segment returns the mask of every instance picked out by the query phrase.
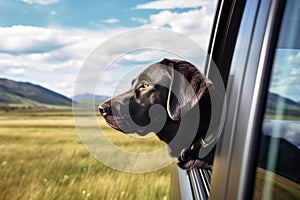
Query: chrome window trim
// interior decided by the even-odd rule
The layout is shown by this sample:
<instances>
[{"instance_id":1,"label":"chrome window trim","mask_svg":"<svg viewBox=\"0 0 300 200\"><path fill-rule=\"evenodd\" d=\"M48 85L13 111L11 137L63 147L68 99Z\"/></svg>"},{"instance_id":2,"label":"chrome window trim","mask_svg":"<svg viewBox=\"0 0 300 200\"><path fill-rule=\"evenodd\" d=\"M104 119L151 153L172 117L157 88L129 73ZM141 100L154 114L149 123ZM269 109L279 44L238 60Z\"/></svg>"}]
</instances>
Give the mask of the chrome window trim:
<instances>
[{"instance_id":1,"label":"chrome window trim","mask_svg":"<svg viewBox=\"0 0 300 200\"><path fill-rule=\"evenodd\" d=\"M207 60L207 63L204 70L204 74L207 75L208 75L208 74L210 70L211 65L213 65L212 60L213 60L212 57L212 53L209 53ZM216 17L216 19L217 17L215 26L218 27L220 22L221 14L221 12L218 12ZM212 42L211 46L213 47L215 44L217 33L217 31L215 31L212 36ZM219 11L221 11L223 7L224 3L224 0L221 0Z\"/></svg>"},{"instance_id":2,"label":"chrome window trim","mask_svg":"<svg viewBox=\"0 0 300 200\"><path fill-rule=\"evenodd\" d=\"M181 200L189 200L193 199L193 192L190 183L189 176L186 170L184 170L178 167L178 172L179 184L180 190Z\"/></svg>"},{"instance_id":3,"label":"chrome window trim","mask_svg":"<svg viewBox=\"0 0 300 200\"><path fill-rule=\"evenodd\" d=\"M252 37L253 37L253 28L255 23L255 19L259 5L259 0L255 1L247 1L238 38L237 45L243 46L243 51L237 52L236 50L234 53L227 87L226 91L227 95L227 111L224 129L221 137L217 144L212 177L211 199L225 199L228 187L229 173L231 165L232 156L234 139L235 135L235 130L238 114L238 109L240 96L240 92L242 87L242 82L244 78L245 72L245 68L242 66L246 66L248 54L250 50ZM241 31L244 38L240 37Z\"/></svg>"},{"instance_id":4,"label":"chrome window trim","mask_svg":"<svg viewBox=\"0 0 300 200\"><path fill-rule=\"evenodd\" d=\"M254 159L252 153L257 150L258 147L254 140L261 128L258 124L261 124L261 117L264 110L261 106L262 99L266 98L263 94L269 88L266 85L266 77L269 77L271 71L268 68L270 67L268 62L270 57L271 48L273 44L272 40L274 32L276 28L278 17L278 12L280 4L280 0L273 0L270 7L270 11L268 16L266 30L264 35L262 47L259 59L258 69L257 70L253 93L252 103L250 108L250 112L249 121L247 128L246 139L245 145L242 160L241 174L240 176L237 199L242 199L246 198L248 181L245 181L251 176L252 176L250 167L254 167L253 165ZM274 50L276 48L273 46Z\"/></svg>"},{"instance_id":5,"label":"chrome window trim","mask_svg":"<svg viewBox=\"0 0 300 200\"><path fill-rule=\"evenodd\" d=\"M190 199L199 200L203 200L208 199L210 194L210 190L211 172L207 170L197 169L199 168L194 168L188 171L178 168L177 172L178 172L179 185L180 193L180 199L183 200L192 200ZM179 199L176 197L172 196L172 199Z\"/></svg>"},{"instance_id":6,"label":"chrome window trim","mask_svg":"<svg viewBox=\"0 0 300 200\"><path fill-rule=\"evenodd\" d=\"M233 52L232 47L235 43L241 18L244 8L246 0L220 0L218 3L217 10L215 14L215 18L213 30L212 30L208 57L206 58L205 73L215 83L221 84L222 81L218 80L217 82L214 81L214 73L211 73L210 65L216 63L212 62L213 57L213 51L218 62L223 64L218 64L218 68L222 74L221 74L223 81L226 85L227 79L226 66L230 66L229 62L231 59ZM210 194L210 187L211 173L212 172L195 168L187 172L188 178L185 173L181 173L182 170L178 168L178 172L176 177L179 177L179 182L189 182L189 185L184 184L180 184L185 188L184 192L188 192L189 197L192 192L192 198L188 197L187 198L181 189L181 199L208 199ZM232 51L226 51L226 47ZM214 52L213 49L218 49ZM223 59L222 56L226 58L227 59Z\"/></svg>"},{"instance_id":7,"label":"chrome window trim","mask_svg":"<svg viewBox=\"0 0 300 200\"><path fill-rule=\"evenodd\" d=\"M195 200L205 200L209 198L210 194L210 189L211 173L209 170L205 170L196 168L194 168L187 172L189 176L191 184L191 188L193 193L193 196Z\"/></svg>"}]
</instances>

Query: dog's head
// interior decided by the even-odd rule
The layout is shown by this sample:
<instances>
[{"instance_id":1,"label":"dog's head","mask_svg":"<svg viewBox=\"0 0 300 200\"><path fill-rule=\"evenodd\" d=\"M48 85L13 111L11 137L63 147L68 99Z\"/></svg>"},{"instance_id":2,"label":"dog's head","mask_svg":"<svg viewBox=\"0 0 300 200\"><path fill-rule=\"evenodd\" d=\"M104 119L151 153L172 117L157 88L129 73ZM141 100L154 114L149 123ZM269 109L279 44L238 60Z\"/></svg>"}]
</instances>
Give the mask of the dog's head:
<instances>
[{"instance_id":1,"label":"dog's head","mask_svg":"<svg viewBox=\"0 0 300 200\"><path fill-rule=\"evenodd\" d=\"M173 139L177 131L183 116L188 114L195 106L199 106L201 112L201 119L199 123L203 130L207 129L210 117L210 99L202 100L212 83L190 63L185 61L165 59L151 65L138 75L132 82L132 87L128 91L105 102L99 106L99 110L109 126L125 133L136 133L140 135L145 135L150 132L155 132L160 139L168 143ZM189 119L195 123L194 118Z\"/></svg>"}]
</instances>

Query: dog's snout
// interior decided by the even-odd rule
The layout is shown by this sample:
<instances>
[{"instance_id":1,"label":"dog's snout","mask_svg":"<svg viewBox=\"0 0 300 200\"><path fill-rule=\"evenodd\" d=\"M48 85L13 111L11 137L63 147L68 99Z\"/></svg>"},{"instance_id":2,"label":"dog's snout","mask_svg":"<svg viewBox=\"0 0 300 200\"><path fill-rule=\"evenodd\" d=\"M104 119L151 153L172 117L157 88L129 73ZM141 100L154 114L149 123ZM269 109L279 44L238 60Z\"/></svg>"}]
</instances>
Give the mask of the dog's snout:
<instances>
[{"instance_id":1,"label":"dog's snout","mask_svg":"<svg viewBox=\"0 0 300 200\"><path fill-rule=\"evenodd\" d=\"M111 107L111 106L110 102L106 102L102 103L100 106L99 104L99 108L98 106L99 110L103 117L106 117L104 116L108 114L110 115L112 114Z\"/></svg>"}]
</instances>

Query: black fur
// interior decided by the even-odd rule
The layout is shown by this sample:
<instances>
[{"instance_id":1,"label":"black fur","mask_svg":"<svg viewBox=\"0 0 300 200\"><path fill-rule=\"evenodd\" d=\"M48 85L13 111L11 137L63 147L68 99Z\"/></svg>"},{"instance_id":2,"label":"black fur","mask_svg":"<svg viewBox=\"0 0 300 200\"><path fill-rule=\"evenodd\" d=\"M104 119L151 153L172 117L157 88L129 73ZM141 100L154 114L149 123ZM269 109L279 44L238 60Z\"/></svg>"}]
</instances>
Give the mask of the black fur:
<instances>
[{"instance_id":1,"label":"black fur","mask_svg":"<svg viewBox=\"0 0 300 200\"><path fill-rule=\"evenodd\" d=\"M196 140L205 137L210 122L211 114L211 100L208 94L208 89L212 84L195 66L188 62L180 60L163 59L162 61L152 64L141 73L136 79L132 81L132 87L128 91L105 102L99 106L99 110L104 117L108 125L124 133L136 133L140 135L145 135L150 132L155 132L160 139L169 144L171 156L179 157L182 149L188 147L186 144L175 143L171 142L176 134L181 134L178 141L190 134L194 134L193 139ZM193 112L199 111L200 120L196 121L193 117ZM195 133L190 133L190 127L195 126L195 123L198 127ZM164 113L155 110L164 108ZM182 124L183 118L189 119ZM161 125L162 121L165 124ZM160 129L156 130L158 126Z\"/></svg>"}]
</instances>

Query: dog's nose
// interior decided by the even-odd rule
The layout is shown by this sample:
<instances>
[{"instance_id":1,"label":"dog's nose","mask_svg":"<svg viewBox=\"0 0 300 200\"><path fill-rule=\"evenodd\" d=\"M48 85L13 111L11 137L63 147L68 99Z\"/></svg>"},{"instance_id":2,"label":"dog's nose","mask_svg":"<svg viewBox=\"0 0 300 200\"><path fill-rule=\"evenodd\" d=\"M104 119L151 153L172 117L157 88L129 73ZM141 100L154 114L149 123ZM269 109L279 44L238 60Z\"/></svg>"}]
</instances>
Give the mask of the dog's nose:
<instances>
[{"instance_id":1,"label":"dog's nose","mask_svg":"<svg viewBox=\"0 0 300 200\"><path fill-rule=\"evenodd\" d=\"M112 114L111 107L111 106L109 102L105 102L101 104L101 106L100 104L98 108L103 117L104 117L108 114L110 115Z\"/></svg>"}]
</instances>

